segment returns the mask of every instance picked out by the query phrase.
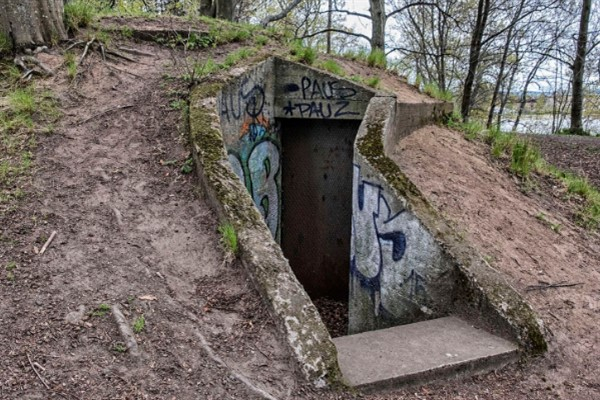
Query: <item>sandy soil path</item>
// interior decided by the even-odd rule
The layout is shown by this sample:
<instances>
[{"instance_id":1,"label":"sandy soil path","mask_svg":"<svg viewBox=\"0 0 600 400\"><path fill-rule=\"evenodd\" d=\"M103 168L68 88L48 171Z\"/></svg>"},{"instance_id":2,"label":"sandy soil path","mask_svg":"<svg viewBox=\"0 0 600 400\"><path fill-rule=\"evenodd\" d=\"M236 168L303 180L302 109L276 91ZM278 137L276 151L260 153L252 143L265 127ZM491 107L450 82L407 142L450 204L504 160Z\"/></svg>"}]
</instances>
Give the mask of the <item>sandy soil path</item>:
<instances>
[{"instance_id":1,"label":"sandy soil path","mask_svg":"<svg viewBox=\"0 0 600 400\"><path fill-rule=\"evenodd\" d=\"M2 260L14 260L17 264L14 281L0 283L0 399L193 399L238 399L265 398L260 390L283 397L295 388L296 378L286 349L277 341L275 327L238 264L226 265L216 232L217 222L212 212L199 197L193 176L179 171L188 154L182 143L182 112L170 106L179 88L164 76L182 73L168 49L138 43L129 45L157 56L138 56L139 62L118 65L119 70L107 68L96 54L85 60L76 84L70 84L63 73L47 83L60 100L64 115L56 133L40 140L34 184L37 193L2 226L4 241L0 250ZM104 312L101 305L119 304L130 324L143 315L146 326L136 337L142 356L138 359L123 351L123 340L110 312ZM54 230L58 234L43 256L34 254ZM209 343L215 355L209 357L203 342ZM254 389L241 382L242 375L254 384Z\"/></svg>"}]
</instances>

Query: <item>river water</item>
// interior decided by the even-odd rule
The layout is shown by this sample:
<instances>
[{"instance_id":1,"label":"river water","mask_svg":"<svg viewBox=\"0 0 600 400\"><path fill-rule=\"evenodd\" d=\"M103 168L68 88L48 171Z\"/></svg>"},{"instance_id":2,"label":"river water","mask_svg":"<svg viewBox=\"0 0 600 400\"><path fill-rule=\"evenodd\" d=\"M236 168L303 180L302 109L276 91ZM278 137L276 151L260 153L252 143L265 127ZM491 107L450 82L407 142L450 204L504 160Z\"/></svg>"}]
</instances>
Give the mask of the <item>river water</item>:
<instances>
[{"instance_id":1,"label":"river water","mask_svg":"<svg viewBox=\"0 0 600 400\"><path fill-rule=\"evenodd\" d=\"M530 134L552 134L552 115L523 115L520 119L516 132ZM590 132L594 136L600 135L600 119L583 119L584 129ZM513 117L509 115L501 121L501 130L507 132L512 130L514 122L514 118L510 118ZM565 116L562 120L558 129L568 128L570 124L570 118Z\"/></svg>"}]
</instances>

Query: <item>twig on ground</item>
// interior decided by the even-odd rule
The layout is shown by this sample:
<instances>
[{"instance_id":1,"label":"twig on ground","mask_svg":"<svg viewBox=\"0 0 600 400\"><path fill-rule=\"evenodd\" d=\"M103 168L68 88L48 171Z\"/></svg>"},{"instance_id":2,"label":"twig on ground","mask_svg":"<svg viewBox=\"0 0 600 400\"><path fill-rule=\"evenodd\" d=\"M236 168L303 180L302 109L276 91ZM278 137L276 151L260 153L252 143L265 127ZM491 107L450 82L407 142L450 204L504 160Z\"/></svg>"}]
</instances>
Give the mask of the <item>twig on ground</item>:
<instances>
[{"instance_id":1,"label":"twig on ground","mask_svg":"<svg viewBox=\"0 0 600 400\"><path fill-rule=\"evenodd\" d=\"M123 105L125 106L120 106L109 109L102 112L94 115L76 124L76 126L79 126L88 122L91 120L99 117L114 111L118 111L119 110L133 107L135 105Z\"/></svg>"},{"instance_id":2,"label":"twig on ground","mask_svg":"<svg viewBox=\"0 0 600 400\"><path fill-rule=\"evenodd\" d=\"M122 46L117 46L118 49L125 52L135 55L144 56L156 57L156 54L151 53L136 49L126 47Z\"/></svg>"},{"instance_id":3,"label":"twig on ground","mask_svg":"<svg viewBox=\"0 0 600 400\"><path fill-rule=\"evenodd\" d=\"M51 390L49 386L41 376L35 367L33 363L29 354L30 353L26 353L27 358L31 367L38 378L43 384L46 388L46 389Z\"/></svg>"},{"instance_id":4,"label":"twig on ground","mask_svg":"<svg viewBox=\"0 0 600 400\"><path fill-rule=\"evenodd\" d=\"M126 73L141 79L145 79L145 78L137 74L133 73L129 71L123 70L115 66L111 65L105 64L108 68L117 70L118 71L124 73Z\"/></svg>"},{"instance_id":5,"label":"twig on ground","mask_svg":"<svg viewBox=\"0 0 600 400\"><path fill-rule=\"evenodd\" d=\"M85 41L78 41L69 46L65 49L65 52L68 51L73 48L79 45L86 43Z\"/></svg>"},{"instance_id":6,"label":"twig on ground","mask_svg":"<svg viewBox=\"0 0 600 400\"><path fill-rule=\"evenodd\" d=\"M53 240L57 233L57 231L53 231L50 236L41 249L39 253L39 255L43 255Z\"/></svg>"},{"instance_id":7,"label":"twig on ground","mask_svg":"<svg viewBox=\"0 0 600 400\"><path fill-rule=\"evenodd\" d=\"M78 65L82 65L81 64L86 56L89 48L91 44L95 41L95 37L93 37L88 43L87 41L86 47L85 45L84 51L79 61Z\"/></svg>"},{"instance_id":8,"label":"twig on ground","mask_svg":"<svg viewBox=\"0 0 600 400\"><path fill-rule=\"evenodd\" d=\"M133 357L137 359L140 355L139 349L132 330L121 311L119 306L115 304L112 307L112 312L121 334L124 340L129 353Z\"/></svg>"},{"instance_id":9,"label":"twig on ground","mask_svg":"<svg viewBox=\"0 0 600 400\"><path fill-rule=\"evenodd\" d=\"M106 53L112 55L116 57L122 58L126 60L131 62L138 63L138 61L132 58L118 52L112 50L108 50L107 48Z\"/></svg>"},{"instance_id":10,"label":"twig on ground","mask_svg":"<svg viewBox=\"0 0 600 400\"><path fill-rule=\"evenodd\" d=\"M531 285L525 288L526 291L540 290L544 290L553 288L572 287L581 285L585 284L583 282L580 282L576 283L563 283L551 284Z\"/></svg>"},{"instance_id":11,"label":"twig on ground","mask_svg":"<svg viewBox=\"0 0 600 400\"><path fill-rule=\"evenodd\" d=\"M100 48L103 61L106 61L106 55L104 46L101 42L100 44Z\"/></svg>"}]
</instances>

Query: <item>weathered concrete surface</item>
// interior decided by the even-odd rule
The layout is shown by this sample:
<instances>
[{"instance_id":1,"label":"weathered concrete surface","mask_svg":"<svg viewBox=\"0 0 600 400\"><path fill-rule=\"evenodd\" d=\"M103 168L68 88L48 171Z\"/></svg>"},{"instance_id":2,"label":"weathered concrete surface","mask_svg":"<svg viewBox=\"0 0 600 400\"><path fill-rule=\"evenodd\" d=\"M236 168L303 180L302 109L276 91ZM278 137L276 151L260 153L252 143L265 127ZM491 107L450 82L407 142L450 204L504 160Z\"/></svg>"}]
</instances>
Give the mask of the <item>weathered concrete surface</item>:
<instances>
[{"instance_id":1,"label":"weathered concrete surface","mask_svg":"<svg viewBox=\"0 0 600 400\"><path fill-rule=\"evenodd\" d=\"M344 380L352 386L368 390L379 390L405 384L423 383L436 379L451 377L463 374L472 374L496 369L518 358L517 346L510 342L473 327L465 321L455 317L448 317L353 335L333 339L338 351L338 358Z\"/></svg>"},{"instance_id":2,"label":"weathered concrete surface","mask_svg":"<svg viewBox=\"0 0 600 400\"><path fill-rule=\"evenodd\" d=\"M437 306L432 309L440 315L461 315L484 324L489 328L507 337L517 340L525 352L534 355L540 354L546 351L545 328L543 323L530 306L506 281L502 274L490 267L476 250L462 239L443 217L437 213L414 184L404 175L398 166L387 155L393 151L393 146L386 147L390 137L398 137L405 129L396 125L401 119L394 113L402 108L399 104L394 105L382 98L374 98L367 109L356 144L355 159L362 169L371 171L371 181L390 192L388 197L396 199L397 204L403 204L418 222L420 229L425 229L435 240L427 242L428 249L419 251L438 253L442 255L437 260L442 262L445 266L427 265L427 269L434 271L448 267L448 275L437 275L448 277L448 283L452 282L453 291L449 298L442 286L436 286L442 289L429 295L432 303ZM375 307L374 315L365 318L363 309L357 312L358 318L363 318L366 327L370 322L369 318L381 321L385 319L386 314L377 312ZM380 280L379 292L383 293L382 287L385 283ZM401 212L401 207L397 206L396 211ZM436 284L441 284L442 280L436 280ZM351 309L349 317L354 318ZM377 301L377 296L371 296Z\"/></svg>"},{"instance_id":3,"label":"weathered concrete surface","mask_svg":"<svg viewBox=\"0 0 600 400\"><path fill-rule=\"evenodd\" d=\"M354 156L352 249L349 306L349 333L356 333L435 318L448 315L455 295L456 278L453 263L444 256L441 246L436 242L434 237L416 216L403 196L399 196L384 178L379 168L386 168L369 160L385 157L380 145L387 129L395 125L393 119L397 100L392 97L376 97L371 100L356 140Z\"/></svg>"},{"instance_id":4,"label":"weathered concrete surface","mask_svg":"<svg viewBox=\"0 0 600 400\"><path fill-rule=\"evenodd\" d=\"M280 138L275 118L282 103L277 98L291 94L302 100L318 100L323 104L296 118L327 119L333 115L322 111L340 101L347 102L351 87L357 103L368 103L354 147L350 283L350 332L357 332L441 317L453 314L467 317L517 341L529 354L538 354L546 350L543 325L531 308L477 252L460 238L388 156L394 141L407 132L442 116L449 108L441 103L427 103L426 108L413 110L414 104L406 105L393 96L359 91L341 80L334 85L330 75L282 60L271 59L248 71L242 71L226 83L206 85L193 91L190 106L190 136L204 193L223 219L233 224L238 235L242 261L267 303L303 373L317 384L335 381L339 373L335 347L314 306L293 273L277 242L280 230ZM287 75L280 80L274 70L276 64L289 66ZM361 108L356 108L353 118L363 117ZM294 84L298 87L293 90L279 88Z\"/></svg>"},{"instance_id":5,"label":"weathered concrete surface","mask_svg":"<svg viewBox=\"0 0 600 400\"><path fill-rule=\"evenodd\" d=\"M280 59L275 59L275 69L276 81L274 114L277 118L314 119L349 119L362 120L370 99L377 93L371 89L358 85L340 77L313 69L301 64L293 63Z\"/></svg>"},{"instance_id":6,"label":"weathered concrete surface","mask_svg":"<svg viewBox=\"0 0 600 400\"><path fill-rule=\"evenodd\" d=\"M250 277L265 300L275 321L280 327L284 341L288 344L291 354L304 376L318 386L336 382L339 378L339 369L337 364L336 351L329 334L312 302L295 277L281 251L243 184L233 171L227 156L220 123L217 96L222 88L222 84L206 84L193 90L190 97L189 134L203 194L219 215L220 219L231 223L234 227L237 234L241 260Z\"/></svg>"}]
</instances>

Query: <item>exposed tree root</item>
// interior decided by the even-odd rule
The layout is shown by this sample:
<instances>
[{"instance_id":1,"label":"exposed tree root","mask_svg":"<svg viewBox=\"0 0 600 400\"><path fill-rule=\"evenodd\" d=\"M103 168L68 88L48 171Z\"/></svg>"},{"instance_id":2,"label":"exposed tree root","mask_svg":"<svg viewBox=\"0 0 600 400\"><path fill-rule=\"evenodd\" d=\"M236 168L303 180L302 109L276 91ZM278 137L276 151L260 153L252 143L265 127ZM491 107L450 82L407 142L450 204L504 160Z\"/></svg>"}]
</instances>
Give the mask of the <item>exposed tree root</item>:
<instances>
[{"instance_id":1,"label":"exposed tree root","mask_svg":"<svg viewBox=\"0 0 600 400\"><path fill-rule=\"evenodd\" d=\"M33 75L46 76L51 76L55 74L55 72L35 57L36 54L47 51L47 46L42 46L32 50L28 49L25 51L26 55L17 55L14 60L14 64L20 68L23 72L20 80L29 80Z\"/></svg>"},{"instance_id":2,"label":"exposed tree root","mask_svg":"<svg viewBox=\"0 0 600 400\"><path fill-rule=\"evenodd\" d=\"M112 307L112 313L114 317L129 353L133 357L137 359L141 356L139 349L132 330L124 316L121 311L119 306L115 304Z\"/></svg>"}]
</instances>

